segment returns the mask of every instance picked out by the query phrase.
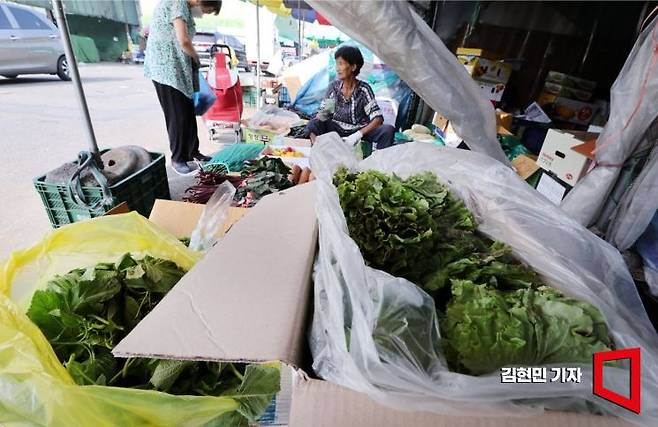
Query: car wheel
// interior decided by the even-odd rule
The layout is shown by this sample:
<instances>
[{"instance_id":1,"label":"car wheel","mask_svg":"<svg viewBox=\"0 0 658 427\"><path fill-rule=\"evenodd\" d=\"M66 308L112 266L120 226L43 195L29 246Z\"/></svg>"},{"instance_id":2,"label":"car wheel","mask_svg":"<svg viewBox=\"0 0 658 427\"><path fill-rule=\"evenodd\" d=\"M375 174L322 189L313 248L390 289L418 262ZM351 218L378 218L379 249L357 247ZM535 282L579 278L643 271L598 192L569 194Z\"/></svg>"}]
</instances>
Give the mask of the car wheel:
<instances>
[{"instance_id":1,"label":"car wheel","mask_svg":"<svg viewBox=\"0 0 658 427\"><path fill-rule=\"evenodd\" d=\"M57 69L57 74L60 79L64 81L68 81L71 80L70 76L68 63L65 56L61 56L58 60Z\"/></svg>"},{"instance_id":2,"label":"car wheel","mask_svg":"<svg viewBox=\"0 0 658 427\"><path fill-rule=\"evenodd\" d=\"M14 79L18 76L16 75L1 75L4 77L8 79Z\"/></svg>"}]
</instances>

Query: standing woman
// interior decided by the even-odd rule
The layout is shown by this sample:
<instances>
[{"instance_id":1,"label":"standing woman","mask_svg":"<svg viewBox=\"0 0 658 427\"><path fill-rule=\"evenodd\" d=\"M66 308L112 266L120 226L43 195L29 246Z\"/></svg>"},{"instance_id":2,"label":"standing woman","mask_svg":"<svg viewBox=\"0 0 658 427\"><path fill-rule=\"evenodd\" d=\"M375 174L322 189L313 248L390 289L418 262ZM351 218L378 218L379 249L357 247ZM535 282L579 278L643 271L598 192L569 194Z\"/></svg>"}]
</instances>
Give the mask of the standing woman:
<instances>
[{"instance_id":1,"label":"standing woman","mask_svg":"<svg viewBox=\"0 0 658 427\"><path fill-rule=\"evenodd\" d=\"M219 14L223 2L215 0L161 0L155 10L150 28L145 61L145 76L153 81L164 115L172 154L171 158L173 169L180 174L188 174L194 171L187 164L193 160L206 161L210 159L200 153L195 112L192 98L195 91L195 80L199 64L199 59L192 43L196 30L193 17L209 13Z\"/></svg>"}]
</instances>

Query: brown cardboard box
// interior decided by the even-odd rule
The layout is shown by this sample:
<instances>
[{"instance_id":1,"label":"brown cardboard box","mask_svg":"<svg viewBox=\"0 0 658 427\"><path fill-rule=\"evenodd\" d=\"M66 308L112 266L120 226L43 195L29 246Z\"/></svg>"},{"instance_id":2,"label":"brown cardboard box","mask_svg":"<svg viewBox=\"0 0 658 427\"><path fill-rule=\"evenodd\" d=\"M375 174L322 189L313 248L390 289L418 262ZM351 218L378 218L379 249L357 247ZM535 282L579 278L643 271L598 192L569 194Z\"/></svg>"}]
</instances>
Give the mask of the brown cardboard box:
<instances>
[{"instance_id":1,"label":"brown cardboard box","mask_svg":"<svg viewBox=\"0 0 658 427\"><path fill-rule=\"evenodd\" d=\"M585 102L589 101L593 97L591 92L579 89L571 88L555 83L546 82L544 86L543 91L547 93L562 97L575 99L581 101Z\"/></svg>"},{"instance_id":2,"label":"brown cardboard box","mask_svg":"<svg viewBox=\"0 0 658 427\"><path fill-rule=\"evenodd\" d=\"M512 161L512 165L518 175L525 181L537 172L540 168L537 164L535 159L527 155L519 155Z\"/></svg>"},{"instance_id":3,"label":"brown cardboard box","mask_svg":"<svg viewBox=\"0 0 658 427\"><path fill-rule=\"evenodd\" d=\"M197 263L151 313L112 351L119 357L143 356L185 360L256 362L281 361L294 368L306 367L305 351L312 291L311 275L316 251L318 230L315 213L315 183L310 183L265 197L235 224L229 233ZM554 413L531 418L501 418L439 415L430 413L402 412L379 405L363 394L320 380L300 379L294 387L290 426L295 427L353 426L364 427L434 426L467 427L514 427L518 426L549 427L617 427L627 425L615 418ZM179 216L181 222L191 220L192 216ZM173 227L174 223L168 222L163 227ZM302 378L307 378L300 368L299 373Z\"/></svg>"},{"instance_id":4,"label":"brown cardboard box","mask_svg":"<svg viewBox=\"0 0 658 427\"><path fill-rule=\"evenodd\" d=\"M293 392L290 427L336 427L407 427L541 427L626 427L630 424L616 418L557 412L548 412L536 417L517 417L449 416L426 412L408 412L396 410L381 405L372 400L366 395L329 382L298 377L293 387Z\"/></svg>"},{"instance_id":5,"label":"brown cardboard box","mask_svg":"<svg viewBox=\"0 0 658 427\"><path fill-rule=\"evenodd\" d=\"M177 238L181 238L190 237L203 212L205 205L190 203L167 200L156 200L152 211L148 219L168 231ZM241 208L229 207L228 214L223 228L218 232L216 237L221 237L240 219L249 211L245 208Z\"/></svg>"},{"instance_id":6,"label":"brown cardboard box","mask_svg":"<svg viewBox=\"0 0 658 427\"><path fill-rule=\"evenodd\" d=\"M457 55L461 55L472 56L480 57L495 61L500 59L500 56L490 51L478 48L469 48L461 47L457 49Z\"/></svg>"}]
</instances>

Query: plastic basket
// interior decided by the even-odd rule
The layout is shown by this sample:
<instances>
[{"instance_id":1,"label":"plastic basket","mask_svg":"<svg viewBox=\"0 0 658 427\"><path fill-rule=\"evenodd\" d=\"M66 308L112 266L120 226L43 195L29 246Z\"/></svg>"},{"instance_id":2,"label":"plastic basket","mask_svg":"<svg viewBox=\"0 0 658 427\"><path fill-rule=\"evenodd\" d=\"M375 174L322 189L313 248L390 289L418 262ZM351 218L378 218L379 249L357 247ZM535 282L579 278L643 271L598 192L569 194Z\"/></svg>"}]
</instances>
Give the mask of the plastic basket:
<instances>
[{"instance_id":1,"label":"plastic basket","mask_svg":"<svg viewBox=\"0 0 658 427\"><path fill-rule=\"evenodd\" d=\"M257 107L257 92L256 88L250 87L243 87L243 101L244 105L248 107L255 108Z\"/></svg>"},{"instance_id":2,"label":"plastic basket","mask_svg":"<svg viewBox=\"0 0 658 427\"><path fill-rule=\"evenodd\" d=\"M101 206L96 209L92 209L77 204L69 195L67 184L45 183L46 174L34 179L35 187L42 200L52 226L56 228L64 225L91 218L102 216L113 207L124 202L128 204L129 208L145 216L149 215L156 199L170 199L170 194L165 164L165 155L161 153L150 153L152 161L148 166L109 187L114 202L113 206ZM100 187L82 187L83 194L88 202L92 204L102 199L102 191Z\"/></svg>"}]
</instances>

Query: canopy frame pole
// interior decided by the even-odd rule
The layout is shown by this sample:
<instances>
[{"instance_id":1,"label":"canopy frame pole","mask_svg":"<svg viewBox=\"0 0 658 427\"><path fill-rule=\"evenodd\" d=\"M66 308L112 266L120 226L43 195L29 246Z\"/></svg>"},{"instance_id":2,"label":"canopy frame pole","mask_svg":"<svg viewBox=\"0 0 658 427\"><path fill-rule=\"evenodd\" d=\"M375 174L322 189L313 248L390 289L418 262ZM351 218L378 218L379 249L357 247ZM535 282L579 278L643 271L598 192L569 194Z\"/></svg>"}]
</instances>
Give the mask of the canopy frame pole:
<instances>
[{"instance_id":1,"label":"canopy frame pole","mask_svg":"<svg viewBox=\"0 0 658 427\"><path fill-rule=\"evenodd\" d=\"M77 62L73 52L71 40L62 0L52 0L52 4L55 17L63 43L70 75L73 82L80 110L82 114L84 134L94 161L101 170L103 167L97 142L92 124L86 99L79 73Z\"/></svg>"},{"instance_id":2,"label":"canopy frame pole","mask_svg":"<svg viewBox=\"0 0 658 427\"><path fill-rule=\"evenodd\" d=\"M257 105L259 109L262 108L262 98L261 89L262 85L261 78L262 74L261 65L261 50L260 27L260 0L257 0L256 5L257 8L256 13L257 35Z\"/></svg>"}]
</instances>

